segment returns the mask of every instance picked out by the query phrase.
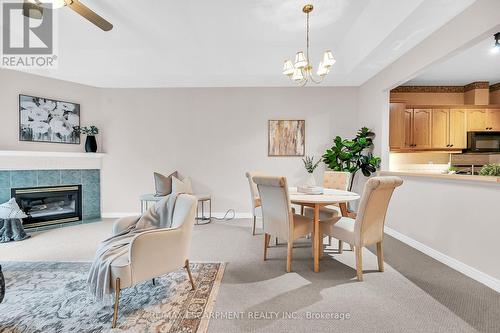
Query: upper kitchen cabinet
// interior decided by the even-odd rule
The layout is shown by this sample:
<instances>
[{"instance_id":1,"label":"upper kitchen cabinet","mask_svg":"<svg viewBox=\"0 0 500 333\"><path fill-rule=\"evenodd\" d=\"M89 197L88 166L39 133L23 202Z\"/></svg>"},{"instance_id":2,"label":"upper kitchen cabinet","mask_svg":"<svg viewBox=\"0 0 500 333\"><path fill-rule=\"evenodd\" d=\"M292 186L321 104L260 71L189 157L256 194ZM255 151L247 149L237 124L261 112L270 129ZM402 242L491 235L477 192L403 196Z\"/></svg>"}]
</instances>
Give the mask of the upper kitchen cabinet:
<instances>
[{"instance_id":1,"label":"upper kitchen cabinet","mask_svg":"<svg viewBox=\"0 0 500 333\"><path fill-rule=\"evenodd\" d=\"M400 149L405 147L405 118L404 120L405 104L403 103L390 103L390 119L389 140L389 144L391 149Z\"/></svg>"},{"instance_id":2,"label":"upper kitchen cabinet","mask_svg":"<svg viewBox=\"0 0 500 333\"><path fill-rule=\"evenodd\" d=\"M455 149L465 149L467 146L466 111L464 110L455 109L449 111L449 147Z\"/></svg>"},{"instance_id":3,"label":"upper kitchen cabinet","mask_svg":"<svg viewBox=\"0 0 500 333\"><path fill-rule=\"evenodd\" d=\"M487 129L487 111L483 109L469 109L471 110L467 110L467 131L483 131Z\"/></svg>"},{"instance_id":4,"label":"upper kitchen cabinet","mask_svg":"<svg viewBox=\"0 0 500 333\"><path fill-rule=\"evenodd\" d=\"M488 131L489 130L500 131L500 109L491 109L487 110L487 121L486 125Z\"/></svg>"},{"instance_id":5,"label":"upper kitchen cabinet","mask_svg":"<svg viewBox=\"0 0 500 333\"><path fill-rule=\"evenodd\" d=\"M432 123L431 136L432 148L446 148L450 147L450 109L432 109Z\"/></svg>"},{"instance_id":6,"label":"upper kitchen cabinet","mask_svg":"<svg viewBox=\"0 0 500 333\"><path fill-rule=\"evenodd\" d=\"M431 148L431 133L432 109L413 109L412 120L412 143L411 147L419 149L424 149Z\"/></svg>"}]
</instances>

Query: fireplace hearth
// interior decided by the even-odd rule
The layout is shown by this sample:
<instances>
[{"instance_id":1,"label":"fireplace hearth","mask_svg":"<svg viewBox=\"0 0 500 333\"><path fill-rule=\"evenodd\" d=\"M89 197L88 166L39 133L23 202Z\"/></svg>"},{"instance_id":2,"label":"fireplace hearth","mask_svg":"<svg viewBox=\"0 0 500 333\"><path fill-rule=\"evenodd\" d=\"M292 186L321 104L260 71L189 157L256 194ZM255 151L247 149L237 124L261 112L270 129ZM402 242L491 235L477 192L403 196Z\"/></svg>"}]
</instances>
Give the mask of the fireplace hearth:
<instances>
[{"instance_id":1,"label":"fireplace hearth","mask_svg":"<svg viewBox=\"0 0 500 333\"><path fill-rule=\"evenodd\" d=\"M78 221L82 220L82 185L62 185L60 186L24 188L12 188L11 193L20 207L28 216L23 222L24 228L30 228Z\"/></svg>"}]
</instances>

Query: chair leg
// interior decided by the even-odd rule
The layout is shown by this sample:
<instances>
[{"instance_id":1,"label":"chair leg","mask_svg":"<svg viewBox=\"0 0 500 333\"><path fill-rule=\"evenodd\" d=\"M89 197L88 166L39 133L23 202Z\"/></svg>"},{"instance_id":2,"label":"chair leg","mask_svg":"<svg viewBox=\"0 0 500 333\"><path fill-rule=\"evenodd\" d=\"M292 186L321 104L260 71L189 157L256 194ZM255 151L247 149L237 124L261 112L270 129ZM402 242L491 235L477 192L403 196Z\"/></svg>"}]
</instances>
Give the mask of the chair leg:
<instances>
[{"instance_id":1,"label":"chair leg","mask_svg":"<svg viewBox=\"0 0 500 333\"><path fill-rule=\"evenodd\" d=\"M196 288L196 286L192 276L189 264L189 260L187 258L185 261L185 266L184 266L188 274L189 279L192 287L192 290L195 290Z\"/></svg>"},{"instance_id":2,"label":"chair leg","mask_svg":"<svg viewBox=\"0 0 500 333\"><path fill-rule=\"evenodd\" d=\"M362 261L362 251L363 247L361 246L355 246L354 248L356 259L356 265L357 277L358 281L363 281Z\"/></svg>"},{"instance_id":3,"label":"chair leg","mask_svg":"<svg viewBox=\"0 0 500 333\"><path fill-rule=\"evenodd\" d=\"M155 278L153 278L152 281L153 286L157 285L156 284L155 281Z\"/></svg>"},{"instance_id":4,"label":"chair leg","mask_svg":"<svg viewBox=\"0 0 500 333\"><path fill-rule=\"evenodd\" d=\"M278 237L275 237L275 245L278 246L279 244Z\"/></svg>"},{"instance_id":5,"label":"chair leg","mask_svg":"<svg viewBox=\"0 0 500 333\"><path fill-rule=\"evenodd\" d=\"M328 236L328 246L331 246L331 236Z\"/></svg>"},{"instance_id":6,"label":"chair leg","mask_svg":"<svg viewBox=\"0 0 500 333\"><path fill-rule=\"evenodd\" d=\"M292 253L293 249L293 241L288 240L287 251L287 263L286 270L287 272L291 272Z\"/></svg>"},{"instance_id":7,"label":"chair leg","mask_svg":"<svg viewBox=\"0 0 500 333\"><path fill-rule=\"evenodd\" d=\"M338 253L341 254L343 253L343 242L344 241L340 240L338 242Z\"/></svg>"},{"instance_id":8,"label":"chair leg","mask_svg":"<svg viewBox=\"0 0 500 333\"><path fill-rule=\"evenodd\" d=\"M114 311L112 324L112 328L115 328L117 323L119 306L120 290L120 278L116 278L115 287L115 298Z\"/></svg>"},{"instance_id":9,"label":"chair leg","mask_svg":"<svg viewBox=\"0 0 500 333\"><path fill-rule=\"evenodd\" d=\"M256 223L256 217L254 214L253 218L253 222L252 235L255 235Z\"/></svg>"},{"instance_id":10,"label":"chair leg","mask_svg":"<svg viewBox=\"0 0 500 333\"><path fill-rule=\"evenodd\" d=\"M269 244L270 238L271 238L269 234L265 233L264 236L264 261L268 260L267 259L267 252Z\"/></svg>"},{"instance_id":11,"label":"chair leg","mask_svg":"<svg viewBox=\"0 0 500 333\"><path fill-rule=\"evenodd\" d=\"M376 244L377 251L378 267L380 272L382 272L384 271L384 267L383 248L383 242L381 241Z\"/></svg>"},{"instance_id":12,"label":"chair leg","mask_svg":"<svg viewBox=\"0 0 500 333\"><path fill-rule=\"evenodd\" d=\"M324 258L323 257L324 251L324 238L322 234L320 237L320 259Z\"/></svg>"},{"instance_id":13,"label":"chair leg","mask_svg":"<svg viewBox=\"0 0 500 333\"><path fill-rule=\"evenodd\" d=\"M353 251L354 251L354 246L353 245L349 243L350 250Z\"/></svg>"}]
</instances>

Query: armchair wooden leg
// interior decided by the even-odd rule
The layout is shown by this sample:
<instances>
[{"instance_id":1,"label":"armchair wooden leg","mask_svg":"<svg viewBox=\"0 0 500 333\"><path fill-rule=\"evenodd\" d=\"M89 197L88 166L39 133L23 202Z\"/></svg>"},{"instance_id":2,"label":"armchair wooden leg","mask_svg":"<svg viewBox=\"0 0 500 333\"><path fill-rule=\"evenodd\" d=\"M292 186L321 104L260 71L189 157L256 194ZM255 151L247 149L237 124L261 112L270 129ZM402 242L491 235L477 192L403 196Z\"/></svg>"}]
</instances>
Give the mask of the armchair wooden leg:
<instances>
[{"instance_id":1,"label":"armchair wooden leg","mask_svg":"<svg viewBox=\"0 0 500 333\"><path fill-rule=\"evenodd\" d=\"M355 250L354 248L356 259L356 265L357 277L358 281L363 281L362 261L362 246L355 246Z\"/></svg>"},{"instance_id":2,"label":"armchair wooden leg","mask_svg":"<svg viewBox=\"0 0 500 333\"><path fill-rule=\"evenodd\" d=\"M114 311L112 324L112 328L115 328L117 323L119 306L120 290L120 278L116 278L115 287L115 298Z\"/></svg>"},{"instance_id":3,"label":"armchair wooden leg","mask_svg":"<svg viewBox=\"0 0 500 333\"><path fill-rule=\"evenodd\" d=\"M377 254L378 263L379 271L382 272L384 271L384 267L383 250L383 242L381 241L376 244Z\"/></svg>"},{"instance_id":4,"label":"armchair wooden leg","mask_svg":"<svg viewBox=\"0 0 500 333\"><path fill-rule=\"evenodd\" d=\"M189 260L187 258L185 261L185 266L184 266L188 274L189 279L192 287L192 290L195 290L196 288L196 286L192 276L189 264Z\"/></svg>"},{"instance_id":5,"label":"armchair wooden leg","mask_svg":"<svg viewBox=\"0 0 500 333\"><path fill-rule=\"evenodd\" d=\"M256 223L256 217L254 214L253 218L253 222L252 235L255 235Z\"/></svg>"},{"instance_id":6,"label":"armchair wooden leg","mask_svg":"<svg viewBox=\"0 0 500 333\"><path fill-rule=\"evenodd\" d=\"M340 240L338 242L338 253L341 254L343 253L343 242L344 241Z\"/></svg>"},{"instance_id":7,"label":"armchair wooden leg","mask_svg":"<svg viewBox=\"0 0 500 333\"><path fill-rule=\"evenodd\" d=\"M279 244L278 237L275 237L275 245L278 246Z\"/></svg>"},{"instance_id":8,"label":"armchair wooden leg","mask_svg":"<svg viewBox=\"0 0 500 333\"><path fill-rule=\"evenodd\" d=\"M155 286L156 285L155 280L153 277L152 282L153 286Z\"/></svg>"},{"instance_id":9,"label":"armchair wooden leg","mask_svg":"<svg viewBox=\"0 0 500 333\"><path fill-rule=\"evenodd\" d=\"M271 238L269 234L265 233L264 236L264 261L268 260L267 259L267 252L269 244L270 238Z\"/></svg>"},{"instance_id":10,"label":"armchair wooden leg","mask_svg":"<svg viewBox=\"0 0 500 333\"><path fill-rule=\"evenodd\" d=\"M287 272L291 272L292 253L293 251L293 241L288 240L287 251L287 263L286 270Z\"/></svg>"}]
</instances>

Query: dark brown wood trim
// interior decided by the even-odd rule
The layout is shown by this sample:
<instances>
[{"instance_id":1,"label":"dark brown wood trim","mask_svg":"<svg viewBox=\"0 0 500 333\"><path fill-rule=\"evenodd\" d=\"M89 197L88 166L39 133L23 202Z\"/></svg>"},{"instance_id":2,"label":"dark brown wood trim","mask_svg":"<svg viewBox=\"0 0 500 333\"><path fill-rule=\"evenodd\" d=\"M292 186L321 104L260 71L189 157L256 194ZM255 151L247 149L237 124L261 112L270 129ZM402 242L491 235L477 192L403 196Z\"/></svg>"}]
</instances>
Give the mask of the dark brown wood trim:
<instances>
[{"instance_id":1,"label":"dark brown wood trim","mask_svg":"<svg viewBox=\"0 0 500 333\"><path fill-rule=\"evenodd\" d=\"M391 93L464 93L464 86L400 86L391 90Z\"/></svg>"},{"instance_id":2,"label":"dark brown wood trim","mask_svg":"<svg viewBox=\"0 0 500 333\"><path fill-rule=\"evenodd\" d=\"M489 87L489 82L481 81L477 81L479 82L475 82L468 84L464 86L464 90L465 92L476 89L488 89Z\"/></svg>"},{"instance_id":3,"label":"dark brown wood trim","mask_svg":"<svg viewBox=\"0 0 500 333\"><path fill-rule=\"evenodd\" d=\"M499 82L495 84L494 84L489 87L490 92L491 92L495 91L500 90L500 82Z\"/></svg>"}]
</instances>

